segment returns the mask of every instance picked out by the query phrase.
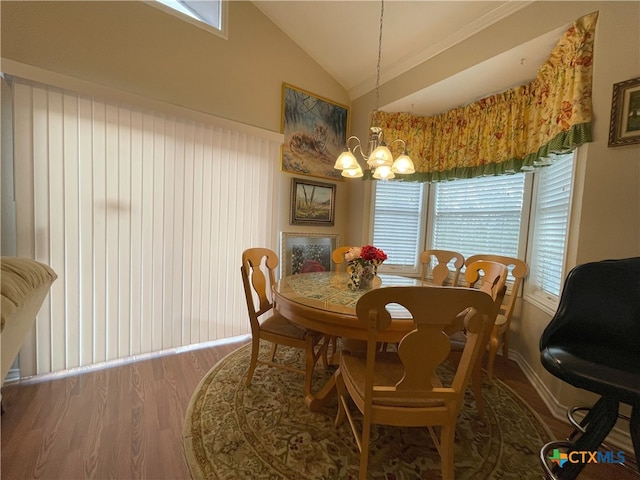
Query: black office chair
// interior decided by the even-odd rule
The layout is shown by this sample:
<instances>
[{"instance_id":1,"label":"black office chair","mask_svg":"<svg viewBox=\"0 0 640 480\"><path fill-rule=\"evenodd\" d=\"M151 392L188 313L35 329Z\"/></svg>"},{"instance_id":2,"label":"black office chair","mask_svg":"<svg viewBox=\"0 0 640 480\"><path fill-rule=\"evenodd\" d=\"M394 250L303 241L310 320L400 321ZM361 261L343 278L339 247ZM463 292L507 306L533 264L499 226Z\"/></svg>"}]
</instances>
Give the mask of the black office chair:
<instances>
[{"instance_id":1,"label":"black office chair","mask_svg":"<svg viewBox=\"0 0 640 480\"><path fill-rule=\"evenodd\" d=\"M593 407L570 408L569 417L576 428L567 441L550 442L540 450L540 459L548 478L566 480L576 478L585 464L566 461L561 468L557 462L550 463L549 456L555 448L566 453L573 451L597 451L619 418L628 419L636 460L640 451L640 257L588 263L575 267L567 276L557 312L542 334L539 345L542 365L553 375L574 386L598 394L600 398ZM631 419L617 414L620 402L632 406ZM575 412L586 409L587 413L581 421L575 419Z\"/></svg>"}]
</instances>

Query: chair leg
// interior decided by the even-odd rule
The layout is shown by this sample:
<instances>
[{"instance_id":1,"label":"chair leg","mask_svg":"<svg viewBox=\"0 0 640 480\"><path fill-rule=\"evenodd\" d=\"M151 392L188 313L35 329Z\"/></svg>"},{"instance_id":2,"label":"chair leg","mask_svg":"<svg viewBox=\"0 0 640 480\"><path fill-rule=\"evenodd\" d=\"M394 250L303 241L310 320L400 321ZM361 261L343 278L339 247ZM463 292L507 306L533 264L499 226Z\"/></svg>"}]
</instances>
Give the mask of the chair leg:
<instances>
[{"instance_id":1,"label":"chair leg","mask_svg":"<svg viewBox=\"0 0 640 480\"><path fill-rule=\"evenodd\" d=\"M311 389L315 365L317 358L314 349L313 341L311 337L307 338L307 343L305 357L305 379L304 392L305 398L311 395ZM319 351L318 355L321 353Z\"/></svg>"},{"instance_id":2,"label":"chair leg","mask_svg":"<svg viewBox=\"0 0 640 480\"><path fill-rule=\"evenodd\" d=\"M441 426L440 445L440 450L442 474L442 480L454 480L454 447L455 427L455 423L452 425L445 425Z\"/></svg>"},{"instance_id":3,"label":"chair leg","mask_svg":"<svg viewBox=\"0 0 640 480\"><path fill-rule=\"evenodd\" d=\"M638 460L640 460L640 403L633 406L631 415L630 424L630 433L632 440L633 445L636 458L636 465L638 465ZM637 467L640 469L640 466Z\"/></svg>"},{"instance_id":4,"label":"chair leg","mask_svg":"<svg viewBox=\"0 0 640 480\"><path fill-rule=\"evenodd\" d=\"M508 336L508 330L501 335L502 346L503 358L506 360L510 359L509 358Z\"/></svg>"},{"instance_id":5,"label":"chair leg","mask_svg":"<svg viewBox=\"0 0 640 480\"><path fill-rule=\"evenodd\" d=\"M339 427L344 421L346 415L345 398L346 391L341 371L337 370L335 374L336 391L338 400L338 410L335 421L335 427Z\"/></svg>"},{"instance_id":6,"label":"chair leg","mask_svg":"<svg viewBox=\"0 0 640 480\"><path fill-rule=\"evenodd\" d=\"M360 463L359 480L366 480L367 476L368 463L369 445L371 425L370 421L366 421L363 414L362 427L361 442Z\"/></svg>"},{"instance_id":7,"label":"chair leg","mask_svg":"<svg viewBox=\"0 0 640 480\"><path fill-rule=\"evenodd\" d=\"M495 326L490 338L489 346L489 350L487 360L487 375L489 382L493 382L493 376L494 364L497 353L499 346L499 338Z\"/></svg>"},{"instance_id":8,"label":"chair leg","mask_svg":"<svg viewBox=\"0 0 640 480\"><path fill-rule=\"evenodd\" d=\"M617 400L612 398L601 397L589 411L580 424L586 430L575 442L569 451L594 451L598 449L617 421L619 404ZM562 468L554 468L553 473L561 480L573 480L577 478L584 467L586 463L574 463L566 462Z\"/></svg>"},{"instance_id":9,"label":"chair leg","mask_svg":"<svg viewBox=\"0 0 640 480\"><path fill-rule=\"evenodd\" d=\"M336 351L336 337L332 336L324 335L322 343L322 357L323 367L327 369L329 365L328 354L329 348L329 344L331 344L332 350L332 356Z\"/></svg>"},{"instance_id":10,"label":"chair leg","mask_svg":"<svg viewBox=\"0 0 640 480\"><path fill-rule=\"evenodd\" d=\"M258 337L252 337L252 347L250 363L245 384L248 387L251 383L254 372L257 365L259 349L260 345L260 341Z\"/></svg>"},{"instance_id":11,"label":"chair leg","mask_svg":"<svg viewBox=\"0 0 640 480\"><path fill-rule=\"evenodd\" d=\"M278 345L279 344L273 343L272 346L270 354L270 361L273 362L274 362L275 357Z\"/></svg>"},{"instance_id":12,"label":"chair leg","mask_svg":"<svg viewBox=\"0 0 640 480\"><path fill-rule=\"evenodd\" d=\"M472 389L478 412L483 417L485 412L484 405L481 388L482 389L481 361L481 357L480 357L473 368L471 382Z\"/></svg>"}]
</instances>

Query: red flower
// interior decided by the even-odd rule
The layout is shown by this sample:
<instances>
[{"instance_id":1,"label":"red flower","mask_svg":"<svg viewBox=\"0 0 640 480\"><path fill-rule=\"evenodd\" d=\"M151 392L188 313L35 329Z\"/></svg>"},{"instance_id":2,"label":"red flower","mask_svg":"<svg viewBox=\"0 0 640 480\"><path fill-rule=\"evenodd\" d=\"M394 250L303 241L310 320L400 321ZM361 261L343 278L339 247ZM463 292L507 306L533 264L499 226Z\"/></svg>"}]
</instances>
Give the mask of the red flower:
<instances>
[{"instance_id":1,"label":"red flower","mask_svg":"<svg viewBox=\"0 0 640 480\"><path fill-rule=\"evenodd\" d=\"M365 260L372 261L377 263L381 263L388 258L386 254L382 250L375 247L371 245L367 245L362 247L361 254L361 258Z\"/></svg>"}]
</instances>

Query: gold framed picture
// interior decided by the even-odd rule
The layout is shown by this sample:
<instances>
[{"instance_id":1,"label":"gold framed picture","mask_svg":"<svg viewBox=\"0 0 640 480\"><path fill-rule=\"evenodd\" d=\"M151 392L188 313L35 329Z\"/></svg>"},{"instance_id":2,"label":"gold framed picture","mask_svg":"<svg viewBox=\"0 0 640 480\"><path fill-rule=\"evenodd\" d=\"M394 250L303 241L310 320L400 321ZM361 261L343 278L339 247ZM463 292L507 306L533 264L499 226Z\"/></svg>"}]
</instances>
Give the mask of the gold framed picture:
<instances>
[{"instance_id":1,"label":"gold framed picture","mask_svg":"<svg viewBox=\"0 0 640 480\"><path fill-rule=\"evenodd\" d=\"M614 84L613 88L611 118L609 136L609 146L619 146L640 143L640 77L636 78Z\"/></svg>"},{"instance_id":2,"label":"gold framed picture","mask_svg":"<svg viewBox=\"0 0 640 480\"><path fill-rule=\"evenodd\" d=\"M284 142L281 148L281 167L283 171L301 175L306 175L340 181L344 180L340 171L334 168L336 159L344 149L348 136L350 116L348 106L342 105L288 84L283 84L282 91L282 111L281 130L284 135Z\"/></svg>"}]
</instances>

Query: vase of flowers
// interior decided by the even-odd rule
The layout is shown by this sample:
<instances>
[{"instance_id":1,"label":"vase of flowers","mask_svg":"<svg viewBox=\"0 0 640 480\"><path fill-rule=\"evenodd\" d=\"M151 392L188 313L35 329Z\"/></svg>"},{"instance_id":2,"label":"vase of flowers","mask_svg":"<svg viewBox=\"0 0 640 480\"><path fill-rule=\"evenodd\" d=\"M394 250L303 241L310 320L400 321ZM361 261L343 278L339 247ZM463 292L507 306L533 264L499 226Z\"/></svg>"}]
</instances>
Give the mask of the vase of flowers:
<instances>
[{"instance_id":1,"label":"vase of flowers","mask_svg":"<svg viewBox=\"0 0 640 480\"><path fill-rule=\"evenodd\" d=\"M370 289L373 284L373 280L377 272L377 267L387 259L387 255L382 250L370 245L366 245L362 247L352 247L345 255L345 259L347 263L347 270L350 274L349 287L354 290L363 289Z\"/></svg>"}]
</instances>

